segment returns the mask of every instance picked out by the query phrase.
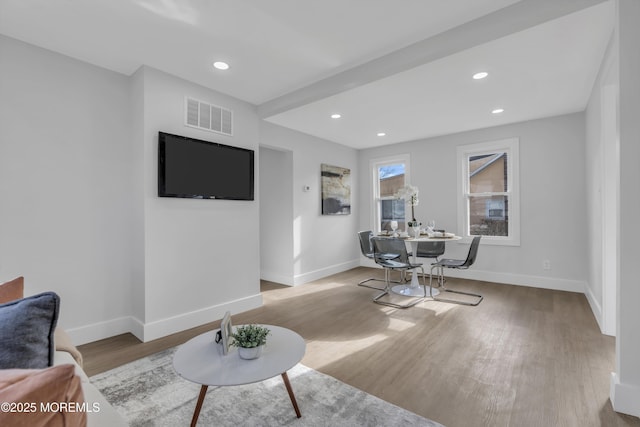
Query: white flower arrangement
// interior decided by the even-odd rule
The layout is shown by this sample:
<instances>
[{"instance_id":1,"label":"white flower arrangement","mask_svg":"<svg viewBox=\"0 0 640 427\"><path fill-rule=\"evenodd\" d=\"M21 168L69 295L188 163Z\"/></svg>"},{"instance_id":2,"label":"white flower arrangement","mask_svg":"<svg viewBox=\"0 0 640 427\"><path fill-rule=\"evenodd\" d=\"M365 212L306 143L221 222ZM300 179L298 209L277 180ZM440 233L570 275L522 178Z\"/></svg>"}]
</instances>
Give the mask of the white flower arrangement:
<instances>
[{"instance_id":1,"label":"white flower arrangement","mask_svg":"<svg viewBox=\"0 0 640 427\"><path fill-rule=\"evenodd\" d=\"M412 220L408 222L408 226L413 227L418 227L422 224L415 219L414 207L419 204L419 191L418 187L409 184L405 184L404 186L397 191L393 196L397 199L403 199L411 205Z\"/></svg>"},{"instance_id":2,"label":"white flower arrangement","mask_svg":"<svg viewBox=\"0 0 640 427\"><path fill-rule=\"evenodd\" d=\"M410 185L411 184L406 184L395 193L394 197L397 199L404 199L413 206L417 206L419 203L418 195L419 191L418 187Z\"/></svg>"}]
</instances>

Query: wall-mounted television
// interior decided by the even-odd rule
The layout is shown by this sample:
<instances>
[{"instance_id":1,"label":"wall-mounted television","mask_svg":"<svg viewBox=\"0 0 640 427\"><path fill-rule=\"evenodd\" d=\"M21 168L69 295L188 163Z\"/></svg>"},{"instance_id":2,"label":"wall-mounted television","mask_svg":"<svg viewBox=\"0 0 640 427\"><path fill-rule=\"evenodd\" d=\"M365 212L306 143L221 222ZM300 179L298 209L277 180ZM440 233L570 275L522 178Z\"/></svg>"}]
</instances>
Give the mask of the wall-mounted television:
<instances>
[{"instance_id":1,"label":"wall-mounted television","mask_svg":"<svg viewBox=\"0 0 640 427\"><path fill-rule=\"evenodd\" d=\"M159 131L158 142L158 197L169 197L209 199L254 200L254 151L252 150L165 133Z\"/></svg>"}]
</instances>

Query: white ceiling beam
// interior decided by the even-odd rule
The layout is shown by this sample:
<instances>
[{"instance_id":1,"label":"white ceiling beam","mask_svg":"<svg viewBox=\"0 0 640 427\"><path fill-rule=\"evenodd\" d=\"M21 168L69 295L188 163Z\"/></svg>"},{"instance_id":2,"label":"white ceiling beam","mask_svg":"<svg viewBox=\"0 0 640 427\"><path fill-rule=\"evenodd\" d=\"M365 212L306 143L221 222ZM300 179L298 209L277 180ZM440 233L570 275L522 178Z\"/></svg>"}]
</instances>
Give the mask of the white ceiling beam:
<instances>
[{"instance_id":1,"label":"white ceiling beam","mask_svg":"<svg viewBox=\"0 0 640 427\"><path fill-rule=\"evenodd\" d=\"M275 115L381 79L486 43L603 2L608 0L522 0L514 4L429 38L412 44L406 47L334 75L266 102L258 106L258 114L264 119Z\"/></svg>"}]
</instances>

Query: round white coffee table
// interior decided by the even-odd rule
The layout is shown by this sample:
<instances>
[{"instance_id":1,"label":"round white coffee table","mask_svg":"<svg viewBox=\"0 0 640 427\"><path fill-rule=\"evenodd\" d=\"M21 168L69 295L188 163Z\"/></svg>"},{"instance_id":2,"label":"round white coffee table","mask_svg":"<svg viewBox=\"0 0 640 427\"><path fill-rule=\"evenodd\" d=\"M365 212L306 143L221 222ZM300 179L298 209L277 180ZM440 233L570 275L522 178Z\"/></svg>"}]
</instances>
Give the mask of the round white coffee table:
<instances>
[{"instance_id":1,"label":"round white coffee table","mask_svg":"<svg viewBox=\"0 0 640 427\"><path fill-rule=\"evenodd\" d=\"M298 363L305 354L306 346L304 339L298 333L282 327L270 325L263 325L272 331L267 338L267 342L261 357L251 360L244 360L239 357L236 350L232 347L227 355L223 355L221 345L215 343L216 330L205 333L191 339L181 346L176 352L173 359L173 365L178 375L187 380L202 385L192 420L191 426L195 426L207 391L209 386L230 386L248 384L262 381L281 374L298 419L301 415L289 379L286 372Z\"/></svg>"}]
</instances>

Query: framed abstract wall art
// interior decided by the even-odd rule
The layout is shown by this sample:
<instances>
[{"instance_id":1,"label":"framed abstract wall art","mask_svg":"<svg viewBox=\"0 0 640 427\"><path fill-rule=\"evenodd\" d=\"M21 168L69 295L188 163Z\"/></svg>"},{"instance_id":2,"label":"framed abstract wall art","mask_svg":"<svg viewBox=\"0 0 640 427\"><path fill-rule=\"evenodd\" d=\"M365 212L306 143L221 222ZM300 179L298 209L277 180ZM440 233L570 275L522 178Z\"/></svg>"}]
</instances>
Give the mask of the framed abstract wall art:
<instances>
[{"instance_id":1,"label":"framed abstract wall art","mask_svg":"<svg viewBox=\"0 0 640 427\"><path fill-rule=\"evenodd\" d=\"M322 215L347 215L351 213L351 178L350 169L326 164L321 164L322 206Z\"/></svg>"}]
</instances>

